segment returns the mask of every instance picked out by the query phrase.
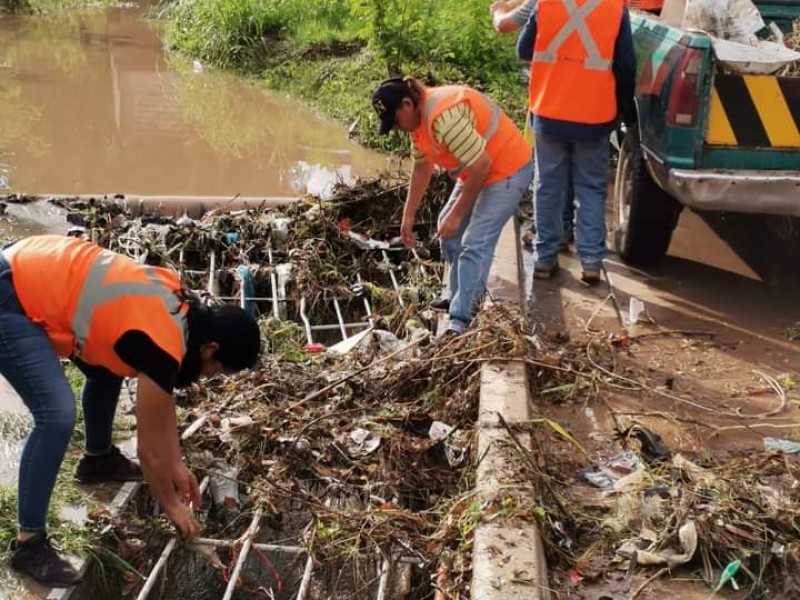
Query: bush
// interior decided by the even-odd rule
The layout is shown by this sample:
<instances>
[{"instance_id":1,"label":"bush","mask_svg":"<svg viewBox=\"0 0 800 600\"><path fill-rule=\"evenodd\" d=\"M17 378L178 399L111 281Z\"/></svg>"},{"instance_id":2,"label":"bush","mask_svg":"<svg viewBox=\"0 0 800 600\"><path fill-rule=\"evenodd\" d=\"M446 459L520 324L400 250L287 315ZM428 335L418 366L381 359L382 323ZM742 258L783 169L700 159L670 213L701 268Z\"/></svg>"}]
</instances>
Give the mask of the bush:
<instances>
[{"instance_id":1,"label":"bush","mask_svg":"<svg viewBox=\"0 0 800 600\"><path fill-rule=\"evenodd\" d=\"M263 77L269 85L299 95L322 107L328 114L349 124L357 122L357 136L371 147L398 149L406 141L394 137L378 138L372 131L369 94L377 82L390 75L411 73L441 83L465 83L485 90L516 118L523 119L524 93L514 52L515 36L500 36L492 30L487 0L177 0L167 5L165 33L168 46L184 54L222 67L235 69Z\"/></svg>"},{"instance_id":2,"label":"bush","mask_svg":"<svg viewBox=\"0 0 800 600\"><path fill-rule=\"evenodd\" d=\"M165 33L168 45L186 54L226 68L246 69L269 53L269 40L278 38L295 23L297 16L290 8L297 3L290 0L180 0L168 5L165 13L170 21Z\"/></svg>"},{"instance_id":3,"label":"bush","mask_svg":"<svg viewBox=\"0 0 800 600\"><path fill-rule=\"evenodd\" d=\"M30 8L28 0L0 0L0 12L5 11L12 12L16 12L26 10Z\"/></svg>"}]
</instances>

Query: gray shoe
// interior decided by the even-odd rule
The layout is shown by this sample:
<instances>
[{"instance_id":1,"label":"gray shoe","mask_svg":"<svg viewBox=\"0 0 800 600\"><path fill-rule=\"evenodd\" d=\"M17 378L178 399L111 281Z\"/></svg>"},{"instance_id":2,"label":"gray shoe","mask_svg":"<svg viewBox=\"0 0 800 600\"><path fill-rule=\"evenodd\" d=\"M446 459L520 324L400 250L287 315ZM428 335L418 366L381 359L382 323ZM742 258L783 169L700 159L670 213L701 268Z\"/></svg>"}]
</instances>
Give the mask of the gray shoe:
<instances>
[{"instance_id":1,"label":"gray shoe","mask_svg":"<svg viewBox=\"0 0 800 600\"><path fill-rule=\"evenodd\" d=\"M81 576L70 562L60 557L51 544L46 534L42 533L23 542L13 541L12 546L13 554L11 558L11 565L13 569L30 577L41 584L53 588L67 588L78 584L81 580Z\"/></svg>"},{"instance_id":2,"label":"gray shoe","mask_svg":"<svg viewBox=\"0 0 800 600\"><path fill-rule=\"evenodd\" d=\"M543 280L547 280L554 276L559 269L558 263L556 263L549 268L539 267L535 267L533 275L535 279Z\"/></svg>"},{"instance_id":3,"label":"gray shoe","mask_svg":"<svg viewBox=\"0 0 800 600\"><path fill-rule=\"evenodd\" d=\"M588 285L594 285L598 284L600 280L601 272L600 268L583 268L581 275L581 281Z\"/></svg>"}]
</instances>

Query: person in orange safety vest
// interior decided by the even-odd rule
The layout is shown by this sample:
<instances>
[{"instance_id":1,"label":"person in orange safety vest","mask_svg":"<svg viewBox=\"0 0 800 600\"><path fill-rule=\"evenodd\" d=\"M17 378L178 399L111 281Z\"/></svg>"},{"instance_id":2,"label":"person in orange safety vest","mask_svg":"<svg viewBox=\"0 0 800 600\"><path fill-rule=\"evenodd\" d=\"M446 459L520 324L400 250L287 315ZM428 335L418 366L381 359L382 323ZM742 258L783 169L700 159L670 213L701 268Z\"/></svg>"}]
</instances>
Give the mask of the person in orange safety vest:
<instances>
[{"instance_id":1,"label":"person in orange safety vest","mask_svg":"<svg viewBox=\"0 0 800 600\"><path fill-rule=\"evenodd\" d=\"M491 100L476 90L465 86L426 87L412 77L396 77L383 81L372 95L372 104L380 119L380 134L386 134L395 127L410 134L414 160L401 226L401 237L407 247L414 247L416 240L413 230L416 214L430 182L435 166L447 170L457 182L438 219L438 233L443 256L449 264L449 298L435 302L431 307L449 312L448 334L460 334L470 325L484 291L495 248L503 227L515 211L530 182L532 174L531 150L519 130L505 113Z\"/></svg>"},{"instance_id":2,"label":"person in orange safety vest","mask_svg":"<svg viewBox=\"0 0 800 600\"><path fill-rule=\"evenodd\" d=\"M0 373L9 381L33 415L34 426L25 444L19 468L18 495L18 536L13 545L12 567L49 587L67 587L79 582L79 573L53 549L46 532L46 518L50 497L74 427L76 407L59 359L68 357L86 376L82 397L86 451L76 470L75 479L83 484L145 479L168 517L186 538L199 533L191 506L201 505L197 480L182 462L172 390L209 375L235 372L254 366L260 351L260 333L254 318L239 307L206 307L182 288L176 272L144 265L78 238L53 235L28 237L4 248L0 254ZM112 425L124 376L137 378L137 446L141 467L124 456L112 442Z\"/></svg>"},{"instance_id":3,"label":"person in orange safety vest","mask_svg":"<svg viewBox=\"0 0 800 600\"><path fill-rule=\"evenodd\" d=\"M535 176L534 193L536 228L534 278L549 279L558 270L558 254L562 233L561 216L571 180L578 200L576 231L576 245L581 264L583 282L590 285L599 281L606 249L605 203L608 180L610 137L621 119L629 123L635 120L634 97L636 63L628 11L621 0L539 0L518 39L517 54L520 59L530 61L529 108L535 139Z\"/></svg>"}]
</instances>

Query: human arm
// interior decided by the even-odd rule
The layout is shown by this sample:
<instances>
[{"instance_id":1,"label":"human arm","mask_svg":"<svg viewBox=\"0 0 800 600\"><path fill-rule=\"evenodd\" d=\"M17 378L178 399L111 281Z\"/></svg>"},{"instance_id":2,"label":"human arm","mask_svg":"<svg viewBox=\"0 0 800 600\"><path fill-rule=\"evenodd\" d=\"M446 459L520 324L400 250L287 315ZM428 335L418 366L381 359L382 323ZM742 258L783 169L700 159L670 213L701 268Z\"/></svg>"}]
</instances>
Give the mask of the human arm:
<instances>
[{"instance_id":1,"label":"human arm","mask_svg":"<svg viewBox=\"0 0 800 600\"><path fill-rule=\"evenodd\" d=\"M464 217L472 206L483 187L492 165L489 154L484 150L471 166L465 170L466 175L462 182L461 191L458 198L440 222L438 233L441 239L451 238L458 230Z\"/></svg>"},{"instance_id":2,"label":"human arm","mask_svg":"<svg viewBox=\"0 0 800 600\"><path fill-rule=\"evenodd\" d=\"M433 162L416 150L410 176L409 186L403 212L401 228L401 237L406 247L413 248L417 242L413 231L416 214L431 180L434 168Z\"/></svg>"},{"instance_id":3,"label":"human arm","mask_svg":"<svg viewBox=\"0 0 800 600\"><path fill-rule=\"evenodd\" d=\"M629 125L635 122L634 98L636 81L636 63L629 12L624 8L619 33L616 40L612 67L616 83L616 96L618 112L623 121Z\"/></svg>"},{"instance_id":4,"label":"human arm","mask_svg":"<svg viewBox=\"0 0 800 600\"><path fill-rule=\"evenodd\" d=\"M518 38L516 51L518 59L526 61L531 61L533 57L534 45L537 33L538 15L538 11L535 7L531 12L528 20Z\"/></svg>"},{"instance_id":5,"label":"human arm","mask_svg":"<svg viewBox=\"0 0 800 600\"><path fill-rule=\"evenodd\" d=\"M199 528L190 505L199 507L202 501L197 480L183 463L181 457L174 400L171 395L145 374L140 373L138 377L136 410L137 422L137 441L138 453L144 477L168 517L175 525L184 537L191 538L198 536Z\"/></svg>"},{"instance_id":6,"label":"human arm","mask_svg":"<svg viewBox=\"0 0 800 600\"><path fill-rule=\"evenodd\" d=\"M512 33L519 30L525 25L536 6L538 0L511 0L507 2L499 2L492 5L492 16L493 26L496 31L500 33Z\"/></svg>"}]
</instances>

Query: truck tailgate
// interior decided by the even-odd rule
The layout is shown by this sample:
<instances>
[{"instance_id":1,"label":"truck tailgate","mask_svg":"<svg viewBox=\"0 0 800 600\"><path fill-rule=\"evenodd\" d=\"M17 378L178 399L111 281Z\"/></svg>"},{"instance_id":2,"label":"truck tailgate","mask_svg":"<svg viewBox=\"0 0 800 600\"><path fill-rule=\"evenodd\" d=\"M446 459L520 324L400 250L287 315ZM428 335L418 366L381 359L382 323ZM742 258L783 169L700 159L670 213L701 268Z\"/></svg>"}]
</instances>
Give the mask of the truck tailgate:
<instances>
[{"instance_id":1,"label":"truck tailgate","mask_svg":"<svg viewBox=\"0 0 800 600\"><path fill-rule=\"evenodd\" d=\"M706 147L736 147L740 149L763 150L784 150L797 151L797 162L790 160L790 164L774 164L774 169L800 168L800 78L793 78L762 75L741 75L715 74L712 85L705 141Z\"/></svg>"}]
</instances>

